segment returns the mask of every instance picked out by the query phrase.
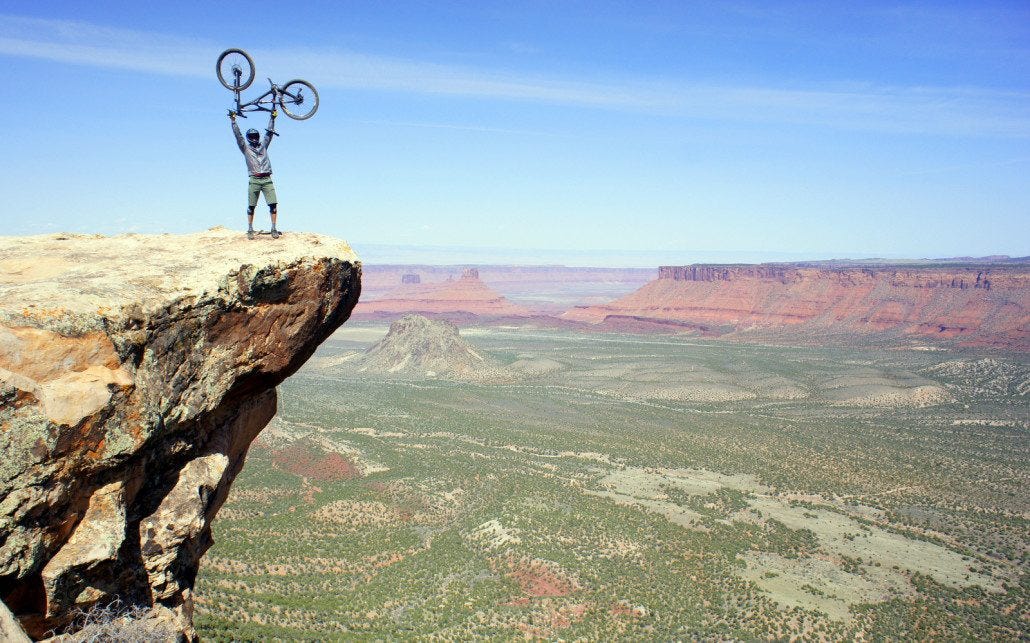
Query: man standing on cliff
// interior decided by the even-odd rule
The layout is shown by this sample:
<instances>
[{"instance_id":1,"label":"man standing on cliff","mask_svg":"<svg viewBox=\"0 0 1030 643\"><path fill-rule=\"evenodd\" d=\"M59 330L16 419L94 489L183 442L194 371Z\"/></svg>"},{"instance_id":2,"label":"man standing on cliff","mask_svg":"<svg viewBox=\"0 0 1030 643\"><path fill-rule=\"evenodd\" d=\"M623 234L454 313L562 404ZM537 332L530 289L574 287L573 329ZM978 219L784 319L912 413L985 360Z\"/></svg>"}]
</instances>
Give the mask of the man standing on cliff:
<instances>
[{"instance_id":1,"label":"man standing on cliff","mask_svg":"<svg viewBox=\"0 0 1030 643\"><path fill-rule=\"evenodd\" d=\"M270 213L272 238L277 239L281 233L276 229L277 217L277 197L271 176L272 170L267 151L273 137L278 135L274 130L274 124L277 112L272 110L263 141L257 129L248 129L245 139L236 122L236 112L229 111L229 116L238 145L245 158L249 176L247 217L248 215L248 239L254 239L253 218L259 194L263 194Z\"/></svg>"}]
</instances>

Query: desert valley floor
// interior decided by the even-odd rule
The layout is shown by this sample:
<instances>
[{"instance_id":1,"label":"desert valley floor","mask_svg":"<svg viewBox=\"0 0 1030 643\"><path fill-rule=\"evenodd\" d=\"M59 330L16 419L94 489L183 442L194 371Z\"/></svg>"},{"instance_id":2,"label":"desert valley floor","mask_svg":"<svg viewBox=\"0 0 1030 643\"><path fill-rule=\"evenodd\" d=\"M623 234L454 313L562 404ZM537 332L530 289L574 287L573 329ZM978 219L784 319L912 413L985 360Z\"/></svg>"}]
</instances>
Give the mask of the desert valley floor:
<instances>
[{"instance_id":1,"label":"desert valley floor","mask_svg":"<svg viewBox=\"0 0 1030 643\"><path fill-rule=\"evenodd\" d=\"M673 336L592 334L524 327L465 327L461 337L500 366L496 376L476 383L358 371L351 359L386 335L386 324L350 322L329 339L301 371L280 387L280 414L262 433L214 526L215 545L202 562L196 589L198 630L203 640L276 638L341 639L512 637L643 639L813 637L844 638L967 638L1016 640L1027 637L1030 593L1027 558L1030 547L1030 363L1025 354L943 350L931 346L787 347Z\"/></svg>"}]
</instances>

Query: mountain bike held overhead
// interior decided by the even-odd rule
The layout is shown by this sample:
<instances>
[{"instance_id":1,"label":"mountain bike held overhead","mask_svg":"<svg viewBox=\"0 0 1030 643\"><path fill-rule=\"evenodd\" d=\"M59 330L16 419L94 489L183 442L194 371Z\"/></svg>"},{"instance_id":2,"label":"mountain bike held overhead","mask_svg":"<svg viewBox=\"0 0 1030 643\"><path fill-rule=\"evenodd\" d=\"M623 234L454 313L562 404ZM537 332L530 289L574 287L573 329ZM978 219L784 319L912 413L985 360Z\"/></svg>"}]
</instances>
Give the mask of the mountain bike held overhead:
<instances>
[{"instance_id":1,"label":"mountain bike held overhead","mask_svg":"<svg viewBox=\"0 0 1030 643\"><path fill-rule=\"evenodd\" d=\"M248 239L254 239L258 233L253 230L253 218L259 195L263 194L270 213L272 238L277 239L281 234L276 227L278 202L272 178L272 169L268 154L268 148L274 136L279 136L275 129L275 119L280 108L288 116L296 120L307 120L318 110L319 98L314 86L305 80L295 79L280 87L269 78L270 89L256 99L243 103L240 93L254 83L255 67L252 58L243 49L232 48L225 51L219 56L216 65L217 76L222 85L234 92L235 108L228 111L234 133L239 147L245 158L249 176L248 187ZM269 112L269 119L264 138L257 129L248 129L246 135L242 135L236 119L254 112Z\"/></svg>"}]
</instances>

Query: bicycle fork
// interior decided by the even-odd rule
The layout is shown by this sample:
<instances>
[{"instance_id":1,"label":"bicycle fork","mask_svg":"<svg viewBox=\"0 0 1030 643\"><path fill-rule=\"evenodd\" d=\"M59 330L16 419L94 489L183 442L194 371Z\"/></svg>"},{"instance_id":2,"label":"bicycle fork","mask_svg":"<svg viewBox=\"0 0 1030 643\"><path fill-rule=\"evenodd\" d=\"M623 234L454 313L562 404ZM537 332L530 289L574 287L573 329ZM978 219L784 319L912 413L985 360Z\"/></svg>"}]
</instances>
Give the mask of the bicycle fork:
<instances>
[{"instance_id":1,"label":"bicycle fork","mask_svg":"<svg viewBox=\"0 0 1030 643\"><path fill-rule=\"evenodd\" d=\"M237 88L234 90L236 106L235 114L240 117L246 118L241 109L241 92L239 88L242 83L242 70L238 66L234 65L233 70L232 69L235 80L234 85Z\"/></svg>"}]
</instances>

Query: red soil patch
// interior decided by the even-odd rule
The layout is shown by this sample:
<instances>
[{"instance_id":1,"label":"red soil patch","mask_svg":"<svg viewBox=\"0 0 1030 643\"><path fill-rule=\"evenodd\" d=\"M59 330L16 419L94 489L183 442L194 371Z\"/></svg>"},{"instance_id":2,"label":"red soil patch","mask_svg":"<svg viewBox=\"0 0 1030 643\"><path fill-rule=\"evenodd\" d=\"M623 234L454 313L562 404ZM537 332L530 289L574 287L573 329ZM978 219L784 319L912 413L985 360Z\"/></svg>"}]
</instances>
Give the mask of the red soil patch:
<instances>
[{"instance_id":1,"label":"red soil patch","mask_svg":"<svg viewBox=\"0 0 1030 643\"><path fill-rule=\"evenodd\" d=\"M609 610L609 613L614 616L622 618L628 618L632 620L640 617L641 613L636 609L623 602L619 602L612 605Z\"/></svg>"},{"instance_id":2,"label":"red soil patch","mask_svg":"<svg viewBox=\"0 0 1030 643\"><path fill-rule=\"evenodd\" d=\"M520 561L509 575L518 583L523 593L531 597L556 597L565 596L577 589L576 584L546 563L538 561Z\"/></svg>"},{"instance_id":3,"label":"red soil patch","mask_svg":"<svg viewBox=\"0 0 1030 643\"><path fill-rule=\"evenodd\" d=\"M319 481L335 481L355 478L359 475L359 471L353 462L345 456L334 452L326 454L320 453L304 445L295 444L273 454L273 464L278 468L300 476Z\"/></svg>"},{"instance_id":4,"label":"red soil patch","mask_svg":"<svg viewBox=\"0 0 1030 643\"><path fill-rule=\"evenodd\" d=\"M572 626L573 623L577 623L582 621L589 607L589 604L576 604L572 605L566 605L550 612L551 626L554 629L565 629Z\"/></svg>"}]
</instances>

